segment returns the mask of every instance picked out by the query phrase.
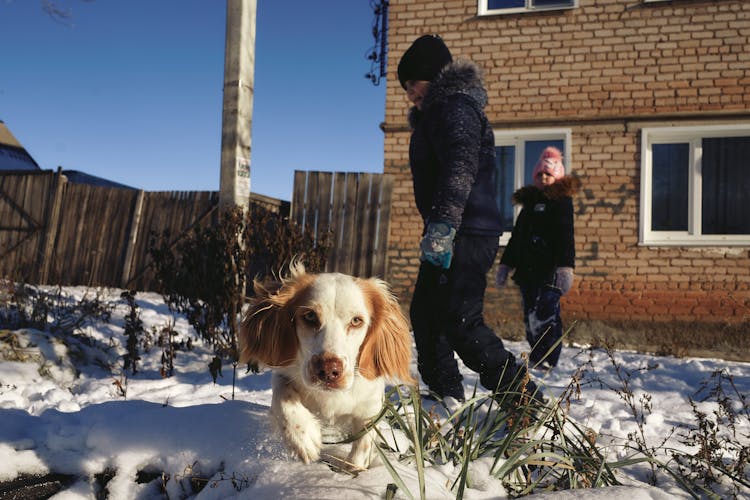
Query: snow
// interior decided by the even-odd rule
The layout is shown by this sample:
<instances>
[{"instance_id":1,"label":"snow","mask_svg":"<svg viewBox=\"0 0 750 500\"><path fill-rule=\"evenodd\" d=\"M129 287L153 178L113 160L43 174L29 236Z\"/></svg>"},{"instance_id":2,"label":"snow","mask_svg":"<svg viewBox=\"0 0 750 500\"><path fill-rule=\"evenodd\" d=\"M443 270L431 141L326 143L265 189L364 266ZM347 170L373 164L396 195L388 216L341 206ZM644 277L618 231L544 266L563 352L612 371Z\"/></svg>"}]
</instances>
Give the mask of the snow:
<instances>
[{"instance_id":1,"label":"snow","mask_svg":"<svg viewBox=\"0 0 750 500\"><path fill-rule=\"evenodd\" d=\"M207 367L213 352L198 339L182 315L172 315L157 293L137 293L136 299L145 330L162 328L173 321L183 340L193 337L193 349L177 351L173 377L161 377L161 349L155 346L142 356L137 375L122 370L122 355L125 350L124 317L128 310L117 289L98 292L117 304L110 321L86 325L75 339L37 330L0 331L15 336L15 356L7 356L0 344L0 482L14 479L20 474L64 473L79 477L78 481L55 495L55 499L95 498L99 487L92 478L106 471L114 477L106 484L110 499L164 498L163 487L168 498L225 499L312 498L385 498L387 485L394 482L382 462L355 476L335 471L324 463L305 465L291 457L269 426L267 415L271 399L270 372L250 373L237 369L236 388L232 388L232 365L224 364L223 375L214 383ZM669 446L680 448L677 427L695 422L689 398L717 371L724 370L741 394L750 394L750 364L710 359L658 357L618 351L613 355L638 404L650 395L651 412L645 412L644 432L647 444L659 447L666 438ZM551 398L560 397L579 367L589 364L579 399L571 400L570 417L600 435L599 443L625 443L628 434L639 431L635 418L616 390L623 386L605 350L580 347L565 347L558 368L548 373L533 372ZM657 488L646 484L647 468L635 466L619 470L618 478L625 486L538 494L527 497L538 499L661 499L690 497L687 493L663 475ZM481 458L471 464L472 483L463 496L468 499L510 498L500 482L488 475L492 462ZM450 465L426 466L427 498L456 498L449 488L460 470ZM419 491L415 466L393 461L411 491ZM746 419L737 421L739 439L748 447L750 424ZM471 394L478 380L475 374L462 366L467 394ZM623 446L604 446L611 460L627 457ZM62 290L78 300L92 291L78 286ZM716 398L697 403L707 415L717 409ZM518 355L529 349L523 342L506 342L507 347ZM191 477L206 484L197 494L191 487ZM334 445L327 453L340 454ZM408 498L401 490L395 498Z\"/></svg>"}]
</instances>

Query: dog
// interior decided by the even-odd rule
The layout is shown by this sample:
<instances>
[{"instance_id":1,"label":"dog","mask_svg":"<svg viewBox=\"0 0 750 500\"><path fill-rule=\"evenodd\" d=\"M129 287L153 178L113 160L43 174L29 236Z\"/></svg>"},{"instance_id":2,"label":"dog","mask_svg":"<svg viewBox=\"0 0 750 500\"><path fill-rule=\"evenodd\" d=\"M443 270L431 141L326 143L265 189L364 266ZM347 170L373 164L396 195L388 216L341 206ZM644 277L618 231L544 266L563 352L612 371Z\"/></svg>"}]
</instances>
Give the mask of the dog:
<instances>
[{"instance_id":1,"label":"dog","mask_svg":"<svg viewBox=\"0 0 750 500\"><path fill-rule=\"evenodd\" d=\"M315 462L320 458L323 428L334 427L355 437L346 461L347 468L365 469L370 466L373 442L369 432L363 432L368 423L382 409L386 380L415 384L409 370L411 359L411 336L407 322L386 282L375 278L363 279L337 273L310 274L300 262L290 265L291 276L283 279L273 287L266 287L256 281L254 285L256 296L241 324L239 339L240 362L254 362L273 369L271 419L289 449L305 463Z\"/></svg>"}]
</instances>

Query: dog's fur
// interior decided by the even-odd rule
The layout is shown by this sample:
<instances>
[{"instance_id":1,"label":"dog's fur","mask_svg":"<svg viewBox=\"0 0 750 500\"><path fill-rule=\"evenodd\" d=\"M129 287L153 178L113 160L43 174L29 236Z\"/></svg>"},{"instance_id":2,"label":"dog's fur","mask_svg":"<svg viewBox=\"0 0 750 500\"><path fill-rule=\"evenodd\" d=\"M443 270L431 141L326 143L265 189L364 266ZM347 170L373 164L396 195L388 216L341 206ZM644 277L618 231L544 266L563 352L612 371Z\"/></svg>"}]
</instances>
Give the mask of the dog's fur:
<instances>
[{"instance_id":1,"label":"dog's fur","mask_svg":"<svg viewBox=\"0 0 750 500\"><path fill-rule=\"evenodd\" d=\"M308 274L300 263L290 266L291 276L270 289L255 282L256 299L244 318L239 337L241 362L257 362L273 369L271 417L289 447L305 464L318 460L322 445L321 428L330 425L356 436L382 408L386 379L415 383L409 372L411 356L411 338L406 320L397 302L383 281L376 279L361 279L337 273ZM368 468L371 459L372 439L367 433L355 440L346 461L352 468Z\"/></svg>"}]
</instances>

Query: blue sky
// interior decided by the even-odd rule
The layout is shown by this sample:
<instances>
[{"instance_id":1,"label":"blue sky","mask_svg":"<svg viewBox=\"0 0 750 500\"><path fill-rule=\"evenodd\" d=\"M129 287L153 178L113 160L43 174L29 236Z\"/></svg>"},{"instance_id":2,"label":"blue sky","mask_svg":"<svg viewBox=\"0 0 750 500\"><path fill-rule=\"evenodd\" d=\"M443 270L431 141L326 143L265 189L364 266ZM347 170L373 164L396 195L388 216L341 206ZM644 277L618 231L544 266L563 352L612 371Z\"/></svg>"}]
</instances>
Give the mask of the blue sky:
<instances>
[{"instance_id":1,"label":"blue sky","mask_svg":"<svg viewBox=\"0 0 750 500\"><path fill-rule=\"evenodd\" d=\"M69 22L56 21L43 11L44 0L0 0L0 118L44 169L76 169L145 190L218 190L226 5L225 0L60 0L53 3L72 14ZM385 113L385 80L376 87L363 76L371 69L366 54L374 43L371 32L373 16L369 0L258 0L251 175L251 191L290 200L294 170L383 172L383 134L379 127Z\"/></svg>"}]
</instances>

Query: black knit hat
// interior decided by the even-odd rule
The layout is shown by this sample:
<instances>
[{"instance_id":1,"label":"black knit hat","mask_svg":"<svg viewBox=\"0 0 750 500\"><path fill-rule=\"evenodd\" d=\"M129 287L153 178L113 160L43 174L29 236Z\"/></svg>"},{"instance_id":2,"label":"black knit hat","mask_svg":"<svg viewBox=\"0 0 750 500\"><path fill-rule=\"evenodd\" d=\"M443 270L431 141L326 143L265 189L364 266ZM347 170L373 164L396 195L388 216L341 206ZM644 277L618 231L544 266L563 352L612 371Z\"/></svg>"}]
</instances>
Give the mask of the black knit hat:
<instances>
[{"instance_id":1,"label":"black knit hat","mask_svg":"<svg viewBox=\"0 0 750 500\"><path fill-rule=\"evenodd\" d=\"M406 82L410 80L432 81L437 76L444 66L452 62L452 57L450 51L441 38L437 35L423 35L415 40L403 55L399 63L397 72L402 87L406 90Z\"/></svg>"}]
</instances>

